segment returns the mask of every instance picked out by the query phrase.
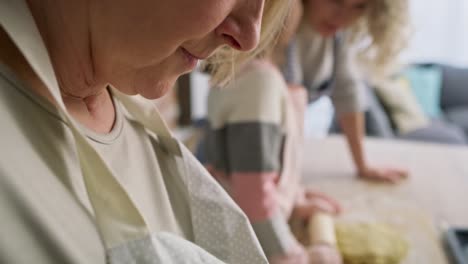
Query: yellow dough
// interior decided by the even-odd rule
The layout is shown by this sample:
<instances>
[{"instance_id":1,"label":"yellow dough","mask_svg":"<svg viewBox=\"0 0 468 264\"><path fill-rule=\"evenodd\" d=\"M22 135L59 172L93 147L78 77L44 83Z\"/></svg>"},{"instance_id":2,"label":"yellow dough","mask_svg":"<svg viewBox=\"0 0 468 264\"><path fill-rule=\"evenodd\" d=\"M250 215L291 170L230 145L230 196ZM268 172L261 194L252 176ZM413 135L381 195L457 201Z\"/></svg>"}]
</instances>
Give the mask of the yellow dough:
<instances>
[{"instance_id":1,"label":"yellow dough","mask_svg":"<svg viewBox=\"0 0 468 264\"><path fill-rule=\"evenodd\" d=\"M357 224L337 224L335 225L338 246L341 253L346 264L398 264L406 257L409 246L405 239L397 232L388 226L380 224L359 223Z\"/></svg>"}]
</instances>

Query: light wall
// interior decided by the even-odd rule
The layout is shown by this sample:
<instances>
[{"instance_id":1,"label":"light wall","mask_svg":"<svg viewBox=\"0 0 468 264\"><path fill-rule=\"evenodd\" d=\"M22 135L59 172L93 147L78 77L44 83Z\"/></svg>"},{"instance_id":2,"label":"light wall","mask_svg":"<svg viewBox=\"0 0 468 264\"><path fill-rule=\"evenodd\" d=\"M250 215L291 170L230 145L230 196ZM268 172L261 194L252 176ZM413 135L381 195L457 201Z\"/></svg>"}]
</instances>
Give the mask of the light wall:
<instances>
[{"instance_id":1,"label":"light wall","mask_svg":"<svg viewBox=\"0 0 468 264\"><path fill-rule=\"evenodd\" d=\"M411 17L414 33L410 43L409 49L404 53L402 57L405 62L436 62L445 63L462 66L468 66L468 0L410 0L411 13Z\"/></svg>"}]
</instances>

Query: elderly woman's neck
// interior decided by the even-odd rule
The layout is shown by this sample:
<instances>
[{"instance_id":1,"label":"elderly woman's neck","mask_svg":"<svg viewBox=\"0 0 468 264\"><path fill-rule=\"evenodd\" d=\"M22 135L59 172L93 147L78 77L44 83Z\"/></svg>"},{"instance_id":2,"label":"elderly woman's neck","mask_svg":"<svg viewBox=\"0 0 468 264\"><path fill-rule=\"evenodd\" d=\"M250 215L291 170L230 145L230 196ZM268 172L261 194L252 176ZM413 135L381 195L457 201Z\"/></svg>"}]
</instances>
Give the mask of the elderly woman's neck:
<instances>
[{"instance_id":1,"label":"elderly woman's neck","mask_svg":"<svg viewBox=\"0 0 468 264\"><path fill-rule=\"evenodd\" d=\"M94 69L91 46L91 37L88 28L89 23L87 1L47 1L51 4L44 5L44 0L27 0L28 4L47 48L58 80L64 102L70 114L81 123L92 130L104 133L110 131L114 122L115 114L113 104L105 83L97 81ZM44 94L40 90L38 94Z\"/></svg>"},{"instance_id":2,"label":"elderly woman's neck","mask_svg":"<svg viewBox=\"0 0 468 264\"><path fill-rule=\"evenodd\" d=\"M83 98L97 93L96 83L92 58L92 51L90 47L90 36L88 28L88 14L86 1L45 0L49 4L44 4L44 0L27 0L28 4L38 28L47 48L62 91L67 94Z\"/></svg>"}]
</instances>

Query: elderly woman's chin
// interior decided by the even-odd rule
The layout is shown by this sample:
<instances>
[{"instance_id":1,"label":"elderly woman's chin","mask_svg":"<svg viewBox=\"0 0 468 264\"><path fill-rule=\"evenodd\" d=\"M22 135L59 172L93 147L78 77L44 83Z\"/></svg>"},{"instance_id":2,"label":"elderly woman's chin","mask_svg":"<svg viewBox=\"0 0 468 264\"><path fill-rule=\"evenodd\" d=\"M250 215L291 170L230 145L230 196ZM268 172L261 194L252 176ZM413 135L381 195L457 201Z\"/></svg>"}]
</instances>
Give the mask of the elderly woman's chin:
<instances>
[{"instance_id":1,"label":"elderly woman's chin","mask_svg":"<svg viewBox=\"0 0 468 264\"><path fill-rule=\"evenodd\" d=\"M130 95L140 95L145 98L150 99L157 99L165 95L174 85L177 80L186 71L172 70L161 71L161 69L149 68L126 76L123 78L115 78L111 83L116 89L125 94ZM120 77L124 77L121 74Z\"/></svg>"},{"instance_id":2,"label":"elderly woman's chin","mask_svg":"<svg viewBox=\"0 0 468 264\"><path fill-rule=\"evenodd\" d=\"M142 84L137 87L136 86L137 92L137 93L145 98L150 99L157 99L164 96L169 90L173 88L174 85L179 76L180 75L176 75L166 78L162 78L151 83Z\"/></svg>"}]
</instances>

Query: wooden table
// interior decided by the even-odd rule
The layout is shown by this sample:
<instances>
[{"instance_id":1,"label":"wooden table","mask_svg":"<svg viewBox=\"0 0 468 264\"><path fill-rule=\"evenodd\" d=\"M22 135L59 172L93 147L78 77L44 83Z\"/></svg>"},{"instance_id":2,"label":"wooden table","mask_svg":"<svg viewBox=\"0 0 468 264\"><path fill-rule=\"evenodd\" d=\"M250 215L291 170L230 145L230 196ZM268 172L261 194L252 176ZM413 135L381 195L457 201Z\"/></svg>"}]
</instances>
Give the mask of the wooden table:
<instances>
[{"instance_id":1,"label":"wooden table","mask_svg":"<svg viewBox=\"0 0 468 264\"><path fill-rule=\"evenodd\" d=\"M410 178L402 183L395 186L365 182L356 178L355 171L345 140L340 137L336 136L325 139L307 139L304 145L304 156L303 175L305 184L329 194L338 199L342 204L345 211L338 221L375 221L387 223L402 231L411 245L410 254L404 263L418 264L423 263L448 263L443 250L441 240L441 235L448 226L468 227L468 147L439 145L404 141L367 139L366 144L366 154L373 165L397 165L407 168L410 172Z\"/></svg>"}]
</instances>

